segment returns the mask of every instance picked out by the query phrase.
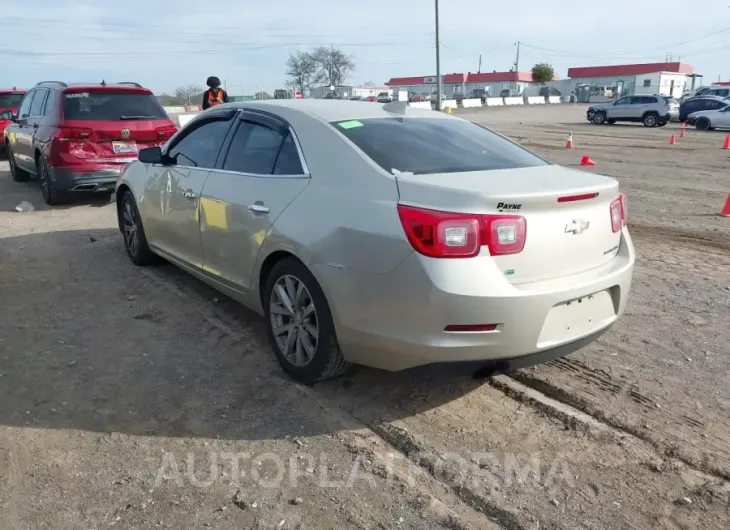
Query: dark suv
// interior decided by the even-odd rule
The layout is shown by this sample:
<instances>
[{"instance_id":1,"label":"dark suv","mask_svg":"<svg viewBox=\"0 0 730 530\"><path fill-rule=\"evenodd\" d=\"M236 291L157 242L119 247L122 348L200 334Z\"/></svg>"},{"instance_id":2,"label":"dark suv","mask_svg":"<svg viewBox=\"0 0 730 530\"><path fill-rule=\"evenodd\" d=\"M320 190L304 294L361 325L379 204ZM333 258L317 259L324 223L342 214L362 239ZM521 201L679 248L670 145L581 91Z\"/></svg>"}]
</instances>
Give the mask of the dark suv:
<instances>
[{"instance_id":1,"label":"dark suv","mask_svg":"<svg viewBox=\"0 0 730 530\"><path fill-rule=\"evenodd\" d=\"M26 94L12 123L5 128L4 139L12 177L16 181L25 181L35 174L40 180L44 199L49 205L62 204L72 192L96 192L110 196L121 170L126 163L135 160L139 149L159 145L176 133L176 128L152 92L137 83L97 84L68 84L56 81L40 82Z\"/></svg>"}]
</instances>

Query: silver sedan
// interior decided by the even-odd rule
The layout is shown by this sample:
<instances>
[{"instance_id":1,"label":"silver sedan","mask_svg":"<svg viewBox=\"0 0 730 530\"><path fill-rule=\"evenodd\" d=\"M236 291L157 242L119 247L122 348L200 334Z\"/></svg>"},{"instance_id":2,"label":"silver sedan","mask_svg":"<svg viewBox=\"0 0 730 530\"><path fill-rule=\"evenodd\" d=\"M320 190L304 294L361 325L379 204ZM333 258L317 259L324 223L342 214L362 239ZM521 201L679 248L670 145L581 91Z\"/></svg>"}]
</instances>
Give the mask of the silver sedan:
<instances>
[{"instance_id":1,"label":"silver sedan","mask_svg":"<svg viewBox=\"0 0 730 530\"><path fill-rule=\"evenodd\" d=\"M411 108L401 101L387 104L313 99L229 103L202 112L160 148L143 149L123 173L116 188L119 224L130 259L142 267L162 257L265 317L272 349L284 370L292 377L308 383L340 375L352 362L394 371L439 362L469 361L528 364L567 354L594 340L617 320L626 306L636 256L626 225L626 203L615 179L554 165L489 129L445 113Z\"/></svg>"}]
</instances>

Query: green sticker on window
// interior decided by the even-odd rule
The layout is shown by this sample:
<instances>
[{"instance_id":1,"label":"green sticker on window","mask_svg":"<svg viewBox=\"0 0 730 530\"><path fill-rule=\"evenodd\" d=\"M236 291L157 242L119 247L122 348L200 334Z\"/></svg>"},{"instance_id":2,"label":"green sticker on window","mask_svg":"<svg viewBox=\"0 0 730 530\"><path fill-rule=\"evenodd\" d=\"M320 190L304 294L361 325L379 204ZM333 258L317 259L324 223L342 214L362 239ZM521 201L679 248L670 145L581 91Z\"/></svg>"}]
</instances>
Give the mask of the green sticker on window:
<instances>
[{"instance_id":1,"label":"green sticker on window","mask_svg":"<svg viewBox=\"0 0 730 530\"><path fill-rule=\"evenodd\" d=\"M364 126L363 125L360 121L356 120L351 120L349 121L339 122L338 125L339 126L344 129L350 129L360 127Z\"/></svg>"}]
</instances>

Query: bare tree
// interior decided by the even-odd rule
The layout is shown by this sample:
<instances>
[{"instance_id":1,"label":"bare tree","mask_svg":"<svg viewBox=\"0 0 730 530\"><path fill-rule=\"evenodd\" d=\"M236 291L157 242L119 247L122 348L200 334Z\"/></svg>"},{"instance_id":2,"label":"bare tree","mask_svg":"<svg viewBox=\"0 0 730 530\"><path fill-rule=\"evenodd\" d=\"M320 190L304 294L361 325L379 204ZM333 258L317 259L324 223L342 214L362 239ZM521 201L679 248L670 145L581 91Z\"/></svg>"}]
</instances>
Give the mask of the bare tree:
<instances>
[{"instance_id":1,"label":"bare tree","mask_svg":"<svg viewBox=\"0 0 730 530\"><path fill-rule=\"evenodd\" d=\"M290 79L287 84L293 88L303 93L312 85L317 68L312 56L310 53L302 52L298 52L290 54L286 64L287 68L286 72Z\"/></svg>"},{"instance_id":2,"label":"bare tree","mask_svg":"<svg viewBox=\"0 0 730 530\"><path fill-rule=\"evenodd\" d=\"M355 68L352 56L349 56L337 48L320 46L314 49L310 54L316 68L316 72L314 78L316 82L328 85L340 86L344 83Z\"/></svg>"},{"instance_id":3,"label":"bare tree","mask_svg":"<svg viewBox=\"0 0 730 530\"><path fill-rule=\"evenodd\" d=\"M192 100L203 94L204 90L200 86L193 84L189 84L182 86L175 89L175 96L189 105L192 105Z\"/></svg>"}]
</instances>

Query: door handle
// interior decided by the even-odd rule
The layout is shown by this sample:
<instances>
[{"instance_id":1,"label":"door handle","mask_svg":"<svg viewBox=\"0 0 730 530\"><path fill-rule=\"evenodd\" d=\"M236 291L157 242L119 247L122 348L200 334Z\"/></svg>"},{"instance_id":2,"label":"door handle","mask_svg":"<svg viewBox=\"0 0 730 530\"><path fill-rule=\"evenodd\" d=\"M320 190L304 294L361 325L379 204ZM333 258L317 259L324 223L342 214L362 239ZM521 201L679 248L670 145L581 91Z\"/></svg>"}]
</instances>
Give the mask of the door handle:
<instances>
[{"instance_id":1,"label":"door handle","mask_svg":"<svg viewBox=\"0 0 730 530\"><path fill-rule=\"evenodd\" d=\"M253 204L248 206L248 209L253 212L258 213L268 213L270 212L270 208L265 206L261 201L257 201L257 202Z\"/></svg>"},{"instance_id":2,"label":"door handle","mask_svg":"<svg viewBox=\"0 0 730 530\"><path fill-rule=\"evenodd\" d=\"M192 191L192 190L189 189L185 191L184 190L183 195L184 197L189 200L193 200L193 199L197 198L197 194Z\"/></svg>"}]
</instances>

